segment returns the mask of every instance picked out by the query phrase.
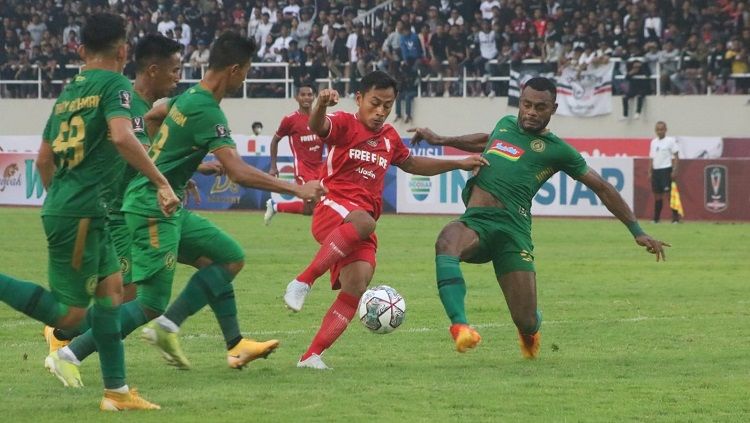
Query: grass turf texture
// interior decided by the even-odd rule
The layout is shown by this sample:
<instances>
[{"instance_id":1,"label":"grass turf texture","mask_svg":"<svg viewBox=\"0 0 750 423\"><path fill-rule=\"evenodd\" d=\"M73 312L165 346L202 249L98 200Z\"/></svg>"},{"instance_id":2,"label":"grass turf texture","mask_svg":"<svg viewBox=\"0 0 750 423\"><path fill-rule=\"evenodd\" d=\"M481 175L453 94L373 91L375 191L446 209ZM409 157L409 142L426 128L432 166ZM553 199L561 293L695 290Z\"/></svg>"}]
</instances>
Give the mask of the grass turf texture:
<instances>
[{"instance_id":1,"label":"grass turf texture","mask_svg":"<svg viewBox=\"0 0 750 423\"><path fill-rule=\"evenodd\" d=\"M439 230L452 217L383 216L379 224L379 264L372 284L387 283L398 289L407 300L407 321L394 333L383 336L370 334L356 321L324 357L332 373L295 368L333 297L326 275L315 285L302 312L296 315L284 309L281 297L286 285L312 258L316 245L309 234L309 218L279 214L270 227L264 227L260 213L202 213L238 239L247 252L247 265L235 282L243 334L258 339L280 338L282 347L268 359L252 363L244 372L227 368L222 337L208 308L185 322L181 340L195 370L179 372L165 365L155 350L132 335L126 342L128 382L164 409L158 412L129 413L116 419L131 421L326 421L684 421L750 421L750 357L748 353L750 225L699 223L644 225L646 232L673 243L665 263L655 263L653 257L636 247L625 227L615 220L536 219L534 225L540 307L544 314L541 358L532 362L521 360L515 332L490 265L461 265L468 285L468 317L484 337L479 349L463 355L454 352L434 281L433 243ZM42 367L46 352L41 325L0 303L0 408L6 421L87 421L103 418L97 408L102 391L96 354L81 366L85 389L66 389ZM37 209L0 208L0 272L39 282L46 280L46 244ZM180 265L172 296L182 288L191 271Z\"/></svg>"}]
</instances>

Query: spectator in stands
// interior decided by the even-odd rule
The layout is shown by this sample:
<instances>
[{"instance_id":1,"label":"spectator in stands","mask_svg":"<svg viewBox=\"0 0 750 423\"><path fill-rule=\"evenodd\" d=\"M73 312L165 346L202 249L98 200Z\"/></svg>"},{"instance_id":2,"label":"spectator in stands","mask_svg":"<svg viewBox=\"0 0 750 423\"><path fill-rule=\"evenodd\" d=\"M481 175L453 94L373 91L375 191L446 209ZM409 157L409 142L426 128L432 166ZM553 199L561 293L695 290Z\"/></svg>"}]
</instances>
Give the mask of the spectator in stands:
<instances>
[{"instance_id":1,"label":"spectator in stands","mask_svg":"<svg viewBox=\"0 0 750 423\"><path fill-rule=\"evenodd\" d=\"M270 21L270 14L267 12L263 12L261 16L261 20L259 23L255 32L256 42L260 45L265 41L267 37L271 32L273 28L273 22Z\"/></svg>"},{"instance_id":2,"label":"spectator in stands","mask_svg":"<svg viewBox=\"0 0 750 423\"><path fill-rule=\"evenodd\" d=\"M450 26L463 26L464 24L464 19L460 14L458 10L459 9L452 8L450 16L447 21Z\"/></svg>"},{"instance_id":3,"label":"spectator in stands","mask_svg":"<svg viewBox=\"0 0 750 423\"><path fill-rule=\"evenodd\" d=\"M190 25L186 21L186 17L181 13L177 14L177 18L175 30L181 29L181 37L177 41L186 46L192 42L192 30Z\"/></svg>"},{"instance_id":4,"label":"spectator in stands","mask_svg":"<svg viewBox=\"0 0 750 423\"><path fill-rule=\"evenodd\" d=\"M310 11L306 8L300 9L300 16L298 24L296 30L292 34L292 36L299 41L300 48L304 48L308 42L311 37L314 23Z\"/></svg>"},{"instance_id":5,"label":"spectator in stands","mask_svg":"<svg viewBox=\"0 0 750 423\"><path fill-rule=\"evenodd\" d=\"M647 15L643 22L643 40L657 42L661 39L663 26L663 22L656 9L657 6L654 2L647 5L648 10Z\"/></svg>"},{"instance_id":6,"label":"spectator in stands","mask_svg":"<svg viewBox=\"0 0 750 423\"><path fill-rule=\"evenodd\" d=\"M448 62L448 54L447 49L449 40L449 36L446 30L447 25L438 25L436 32L430 40L429 49L430 58L431 58L430 64L431 75L436 76L438 80L438 86L443 76L444 62ZM439 96L448 91L449 82L446 81L442 83L442 89L431 84L428 87L428 95L435 96Z\"/></svg>"},{"instance_id":7,"label":"spectator in stands","mask_svg":"<svg viewBox=\"0 0 750 423\"><path fill-rule=\"evenodd\" d=\"M246 31L246 35L248 38L252 38L257 40L256 35L260 24L262 19L261 8L257 7L253 7L252 11L248 20Z\"/></svg>"},{"instance_id":8,"label":"spectator in stands","mask_svg":"<svg viewBox=\"0 0 750 423\"><path fill-rule=\"evenodd\" d=\"M263 128L263 124L259 121L254 121L251 126L253 134L256 136L261 135Z\"/></svg>"},{"instance_id":9,"label":"spectator in stands","mask_svg":"<svg viewBox=\"0 0 750 423\"><path fill-rule=\"evenodd\" d=\"M32 40L35 45L39 45L41 43L42 35L46 30L47 32L47 27L45 23L41 21L41 16L37 13L32 16L32 21L28 24L26 28L29 33Z\"/></svg>"},{"instance_id":10,"label":"spectator in stands","mask_svg":"<svg viewBox=\"0 0 750 423\"><path fill-rule=\"evenodd\" d=\"M729 61L725 59L726 53L725 44L720 40L716 40L709 50L707 67L706 72L706 81L708 86L711 87L711 92L715 94L723 94L729 92L729 80L730 70Z\"/></svg>"},{"instance_id":11,"label":"spectator in stands","mask_svg":"<svg viewBox=\"0 0 750 423\"><path fill-rule=\"evenodd\" d=\"M481 12L481 19L486 20L492 20L493 16L493 8L500 8L500 2L497 0L482 0L482 1L479 7L479 11Z\"/></svg>"},{"instance_id":12,"label":"spectator in stands","mask_svg":"<svg viewBox=\"0 0 750 423\"><path fill-rule=\"evenodd\" d=\"M203 74L202 73L202 67L208 65L209 55L210 52L207 45L207 42L203 40L199 40L197 44L197 48L190 57L191 75L191 79L201 79Z\"/></svg>"},{"instance_id":13,"label":"spectator in stands","mask_svg":"<svg viewBox=\"0 0 750 423\"><path fill-rule=\"evenodd\" d=\"M461 73L461 67L466 59L467 57L467 45L465 39L461 34L460 27L454 25L451 27L447 46L448 62L449 62L447 71L449 77L458 77ZM459 95L461 85L457 80L451 83L450 90L445 90L443 95L446 97L450 95Z\"/></svg>"},{"instance_id":14,"label":"spectator in stands","mask_svg":"<svg viewBox=\"0 0 750 423\"><path fill-rule=\"evenodd\" d=\"M481 30L477 33L475 42L479 45L479 54L474 60L474 68L478 73L482 73L482 82L483 86L480 87L480 93L483 97L491 92L491 83L488 82L491 75L492 65L491 61L497 58L498 52L496 42L496 33L491 29L490 22L485 20L481 24Z\"/></svg>"},{"instance_id":15,"label":"spectator in stands","mask_svg":"<svg viewBox=\"0 0 750 423\"><path fill-rule=\"evenodd\" d=\"M67 44L69 40L69 34L72 32L76 34L80 33L81 28L74 16L70 15L67 20L68 24L64 29L62 35L62 40L63 44Z\"/></svg>"},{"instance_id":16,"label":"spectator in stands","mask_svg":"<svg viewBox=\"0 0 750 423\"><path fill-rule=\"evenodd\" d=\"M648 66L644 63L637 45L631 46L631 57L627 62L627 73L625 79L627 87L622 98L623 115L621 120L627 120L629 116L629 104L631 99L636 98L636 109L633 118L638 120L642 112L645 96L650 95L650 84Z\"/></svg>"},{"instance_id":17,"label":"spectator in stands","mask_svg":"<svg viewBox=\"0 0 750 423\"><path fill-rule=\"evenodd\" d=\"M397 66L401 59L400 47L401 45L401 38L404 24L400 20L395 23L395 29L388 33L387 37L383 43L382 50L384 54L384 58L387 63L387 69L382 70L386 70L390 73L395 73ZM387 31L391 29L390 25L385 25L383 30Z\"/></svg>"},{"instance_id":18,"label":"spectator in stands","mask_svg":"<svg viewBox=\"0 0 750 423\"><path fill-rule=\"evenodd\" d=\"M404 103L405 115L404 123L409 124L412 120L412 110L413 100L417 95L417 85L419 82L419 76L413 66L410 65L405 61L400 64L399 69L396 75L396 79L399 84L399 93L395 105L396 118L394 122L399 122L402 118L402 102Z\"/></svg>"},{"instance_id":19,"label":"spectator in stands","mask_svg":"<svg viewBox=\"0 0 750 423\"><path fill-rule=\"evenodd\" d=\"M689 38L686 44L680 52L677 72L670 76L670 81L672 85L677 91L678 94L697 94L701 92L701 68L703 61L700 55L698 35L692 34Z\"/></svg>"},{"instance_id":20,"label":"spectator in stands","mask_svg":"<svg viewBox=\"0 0 750 423\"><path fill-rule=\"evenodd\" d=\"M749 67L748 62L747 49L740 43L739 39L734 38L730 42L729 47L725 54L725 59L729 62L730 74L733 76L747 76ZM735 79L736 93L742 94L746 93L750 84L747 77Z\"/></svg>"}]
</instances>

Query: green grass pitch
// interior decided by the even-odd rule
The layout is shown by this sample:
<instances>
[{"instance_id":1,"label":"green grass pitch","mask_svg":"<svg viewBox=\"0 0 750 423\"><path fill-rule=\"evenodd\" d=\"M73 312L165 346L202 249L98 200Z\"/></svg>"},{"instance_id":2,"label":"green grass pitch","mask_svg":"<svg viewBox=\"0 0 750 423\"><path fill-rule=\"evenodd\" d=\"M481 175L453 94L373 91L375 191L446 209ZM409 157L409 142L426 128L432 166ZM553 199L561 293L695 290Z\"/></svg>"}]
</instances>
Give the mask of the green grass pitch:
<instances>
[{"instance_id":1,"label":"green grass pitch","mask_svg":"<svg viewBox=\"0 0 750 423\"><path fill-rule=\"evenodd\" d=\"M613 219L535 219L534 226L540 308L544 314L541 357L535 361L521 360L515 332L490 265L462 265L468 288L468 317L484 337L477 350L461 355L454 351L434 281L433 243L440 228L452 218L384 215L379 223L379 262L373 283L387 283L397 288L407 301L406 323L394 333L382 336L369 333L356 321L324 357L334 371L321 372L294 367L335 295L329 288L327 276L319 280L299 315L285 310L281 297L286 285L314 254L316 246L309 233L309 217L278 215L270 227L263 227L260 213L230 213L203 213L239 240L247 252L247 265L235 281L243 334L257 339L278 338L282 344L277 353L238 372L227 367L221 334L208 309L187 320L181 333L183 346L195 369L181 372L166 366L156 352L133 335L125 341L129 383L164 408L158 412L140 412L110 417L122 421L251 421L294 422L367 421L441 422L458 421L588 421L592 422L651 421L750 421L750 350L748 343L750 316L750 225L699 223L642 225L653 236L673 243L663 264L634 245L625 227ZM4 421L100 421L101 382L97 356L93 356L81 367L85 389L67 390L42 367L46 351L39 324L0 303L0 408ZM0 271L27 280L46 282L46 245L37 209L1 208L0 213ZM182 265L178 271L173 293L182 288L191 271Z\"/></svg>"}]
</instances>

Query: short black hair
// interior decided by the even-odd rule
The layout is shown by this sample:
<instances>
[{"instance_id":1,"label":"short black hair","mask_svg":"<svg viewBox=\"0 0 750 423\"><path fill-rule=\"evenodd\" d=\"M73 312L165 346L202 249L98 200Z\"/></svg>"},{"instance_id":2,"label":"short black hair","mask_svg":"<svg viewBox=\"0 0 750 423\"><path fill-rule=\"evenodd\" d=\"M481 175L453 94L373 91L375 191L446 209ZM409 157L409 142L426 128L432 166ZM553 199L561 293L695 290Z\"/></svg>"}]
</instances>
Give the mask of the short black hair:
<instances>
[{"instance_id":1,"label":"short black hair","mask_svg":"<svg viewBox=\"0 0 750 423\"><path fill-rule=\"evenodd\" d=\"M252 123L251 127L254 128L258 126L262 128L263 126L262 122L256 121Z\"/></svg>"},{"instance_id":2,"label":"short black hair","mask_svg":"<svg viewBox=\"0 0 750 423\"><path fill-rule=\"evenodd\" d=\"M235 32L230 31L226 31L215 41L210 51L209 62L209 69L220 70L236 64L242 66L248 63L256 51L256 44L252 38L248 39Z\"/></svg>"},{"instance_id":3,"label":"short black hair","mask_svg":"<svg viewBox=\"0 0 750 423\"><path fill-rule=\"evenodd\" d=\"M309 88L312 90L313 94L317 94L317 90L315 86L311 82L307 81L304 81L299 84L297 88L299 90L303 88Z\"/></svg>"},{"instance_id":4,"label":"short black hair","mask_svg":"<svg viewBox=\"0 0 750 423\"><path fill-rule=\"evenodd\" d=\"M557 91L555 83L550 79L545 77L541 77L537 76L530 79L524 84L523 88L529 87L537 91L546 91L550 93L554 102L556 99L556 93Z\"/></svg>"},{"instance_id":5,"label":"short black hair","mask_svg":"<svg viewBox=\"0 0 750 423\"><path fill-rule=\"evenodd\" d=\"M121 16L109 13L98 13L89 17L86 24L81 32L81 37L82 43L88 52L95 53L113 53L115 48L119 42L126 40L126 34L125 21Z\"/></svg>"},{"instance_id":6,"label":"short black hair","mask_svg":"<svg viewBox=\"0 0 750 423\"><path fill-rule=\"evenodd\" d=\"M377 70L369 73L362 78L360 82L360 92L363 94L374 88L375 89L382 89L393 88L395 94L398 95L399 89L397 81L390 75L383 71Z\"/></svg>"},{"instance_id":7,"label":"short black hair","mask_svg":"<svg viewBox=\"0 0 750 423\"><path fill-rule=\"evenodd\" d=\"M135 60L137 73L143 72L155 61L166 59L175 54L181 52L181 45L176 41L159 34L148 34L139 41L135 49Z\"/></svg>"}]
</instances>

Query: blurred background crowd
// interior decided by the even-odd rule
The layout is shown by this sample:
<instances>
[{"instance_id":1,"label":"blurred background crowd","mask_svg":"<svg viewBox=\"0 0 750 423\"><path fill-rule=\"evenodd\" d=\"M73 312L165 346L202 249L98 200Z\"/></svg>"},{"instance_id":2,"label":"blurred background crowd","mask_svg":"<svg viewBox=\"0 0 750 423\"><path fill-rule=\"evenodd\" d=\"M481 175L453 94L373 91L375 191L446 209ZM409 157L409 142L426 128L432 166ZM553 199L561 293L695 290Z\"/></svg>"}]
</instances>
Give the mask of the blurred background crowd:
<instances>
[{"instance_id":1,"label":"blurred background crowd","mask_svg":"<svg viewBox=\"0 0 750 423\"><path fill-rule=\"evenodd\" d=\"M558 71L568 66L583 69L613 61L623 84L634 75L645 76L644 94L653 94L658 80L660 94L747 93L750 82L748 54L750 47L750 10L745 0L385 0L73 0L0 0L2 27L0 33L0 96L4 98L56 97L67 79L76 74L81 61L77 53L81 28L91 14L108 10L126 16L131 46L147 33L159 32L182 43L185 85L201 77L212 41L225 30L233 30L255 40L259 48L248 78L245 95L255 97L285 97L288 89L305 81L334 86L344 95L353 95L360 77L374 68L389 71L400 79L403 89L425 96L481 96L506 95L509 67L523 63L547 63ZM134 79L132 57L124 72ZM31 85L8 81L34 81Z\"/></svg>"}]
</instances>

